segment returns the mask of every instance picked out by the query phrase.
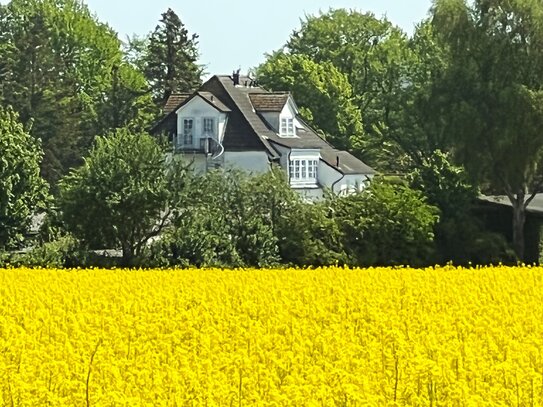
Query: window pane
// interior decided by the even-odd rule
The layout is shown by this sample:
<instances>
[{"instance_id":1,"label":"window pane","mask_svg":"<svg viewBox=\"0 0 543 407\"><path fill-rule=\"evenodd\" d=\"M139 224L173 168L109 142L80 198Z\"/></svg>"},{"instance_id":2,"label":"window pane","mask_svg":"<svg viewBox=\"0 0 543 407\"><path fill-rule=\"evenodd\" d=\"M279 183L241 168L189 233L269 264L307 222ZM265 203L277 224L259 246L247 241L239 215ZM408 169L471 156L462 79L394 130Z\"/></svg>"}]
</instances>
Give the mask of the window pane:
<instances>
[{"instance_id":1,"label":"window pane","mask_svg":"<svg viewBox=\"0 0 543 407\"><path fill-rule=\"evenodd\" d=\"M184 144L192 144L193 140L193 120L191 119L184 119L183 124L183 138Z\"/></svg>"},{"instance_id":2,"label":"window pane","mask_svg":"<svg viewBox=\"0 0 543 407\"><path fill-rule=\"evenodd\" d=\"M205 134L214 134L214 119L212 118L204 118L203 126L203 130Z\"/></svg>"},{"instance_id":3,"label":"window pane","mask_svg":"<svg viewBox=\"0 0 543 407\"><path fill-rule=\"evenodd\" d=\"M301 176L302 178L306 178L307 164L307 160L302 160L301 163L302 168L301 172Z\"/></svg>"}]
</instances>

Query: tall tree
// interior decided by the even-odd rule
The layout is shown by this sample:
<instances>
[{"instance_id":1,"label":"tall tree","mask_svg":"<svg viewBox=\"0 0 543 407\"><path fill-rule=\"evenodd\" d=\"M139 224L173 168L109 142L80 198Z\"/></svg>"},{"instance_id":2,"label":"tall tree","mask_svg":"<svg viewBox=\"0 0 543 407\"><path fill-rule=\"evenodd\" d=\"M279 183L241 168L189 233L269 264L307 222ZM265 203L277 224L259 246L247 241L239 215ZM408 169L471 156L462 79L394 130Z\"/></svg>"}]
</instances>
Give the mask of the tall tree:
<instances>
[{"instance_id":1,"label":"tall tree","mask_svg":"<svg viewBox=\"0 0 543 407\"><path fill-rule=\"evenodd\" d=\"M487 185L487 191L507 195L513 207L513 246L520 260L524 255L524 228L526 208L543 186L543 180L540 162L543 157L543 44L543 2L528 0L477 0L470 2L463 0L436 0L432 12L432 25L440 40L450 54L450 63L443 81L447 90L446 98L449 107L445 131L448 137L455 140L455 155L466 167L472 176Z\"/></svg>"},{"instance_id":2,"label":"tall tree","mask_svg":"<svg viewBox=\"0 0 543 407\"><path fill-rule=\"evenodd\" d=\"M190 35L178 16L172 9L168 9L162 16L159 23L150 37L144 57L145 75L151 85L152 91L156 102L162 107L171 94L177 92L187 92L196 89L201 83L202 67L196 63L198 56L197 42L198 34Z\"/></svg>"},{"instance_id":3,"label":"tall tree","mask_svg":"<svg viewBox=\"0 0 543 407\"><path fill-rule=\"evenodd\" d=\"M13 0L0 8L0 102L10 104L20 115L21 121L25 124L33 119L31 134L43 141L45 155L42 165L42 173L52 184L71 167L81 163L81 158L97 133L104 126L102 104L111 104L112 89L115 85L115 67L121 66L122 58L120 43L115 33L108 26L98 21L80 0ZM131 80L135 74L122 74L120 78L131 78L123 85L136 91L124 93L126 100L118 100L114 109L120 109L133 103L141 104L141 80ZM131 110L132 115L139 115L139 111Z\"/></svg>"},{"instance_id":4,"label":"tall tree","mask_svg":"<svg viewBox=\"0 0 543 407\"><path fill-rule=\"evenodd\" d=\"M130 265L135 257L139 255L147 242L159 233L170 218L172 204L183 184L185 168L178 160L168 161L164 152L153 138L146 134L133 133L126 129L120 129L104 137L98 137L95 144L83 166L76 169L62 179L61 184L60 204L63 218L69 231L82 240L92 248L118 248L122 250L124 265Z\"/></svg>"},{"instance_id":5,"label":"tall tree","mask_svg":"<svg viewBox=\"0 0 543 407\"><path fill-rule=\"evenodd\" d=\"M31 137L18 120L17 114L10 108L5 109L0 106L0 240L0 250L21 242L24 234L31 222L32 215L39 209L44 207L46 201L47 183L39 176L39 165L43 155L39 142Z\"/></svg>"},{"instance_id":6,"label":"tall tree","mask_svg":"<svg viewBox=\"0 0 543 407\"><path fill-rule=\"evenodd\" d=\"M394 124L397 112L402 111L398 96L406 82L406 68L409 62L410 53L407 46L407 37L402 31L385 19L377 19L374 14L342 9L328 11L317 16L308 16L300 28L292 34L285 47L283 52L290 55L302 55L318 64L330 63L346 77L352 89L354 104L362 115L363 137L356 137L352 146L352 151L379 169L394 169L398 160L396 148L383 141L382 135ZM325 108L313 112L314 116L326 115Z\"/></svg>"},{"instance_id":7,"label":"tall tree","mask_svg":"<svg viewBox=\"0 0 543 407\"><path fill-rule=\"evenodd\" d=\"M258 81L270 89L291 91L301 111L302 116L310 123L325 134L330 136L330 141L338 148L347 149L351 147L352 143L362 138L363 131L360 112L353 102L353 95L352 88L347 79L331 62L316 63L306 55L291 55L283 53L276 53L257 69Z\"/></svg>"}]
</instances>

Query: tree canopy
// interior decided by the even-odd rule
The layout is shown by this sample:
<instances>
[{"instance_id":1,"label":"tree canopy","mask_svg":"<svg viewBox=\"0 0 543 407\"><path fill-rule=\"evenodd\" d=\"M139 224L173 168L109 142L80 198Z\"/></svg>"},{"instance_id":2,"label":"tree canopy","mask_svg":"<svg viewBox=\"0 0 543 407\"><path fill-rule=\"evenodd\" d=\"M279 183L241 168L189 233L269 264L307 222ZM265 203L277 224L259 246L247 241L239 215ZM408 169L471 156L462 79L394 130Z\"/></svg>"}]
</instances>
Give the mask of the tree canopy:
<instances>
[{"instance_id":1,"label":"tree canopy","mask_svg":"<svg viewBox=\"0 0 543 407\"><path fill-rule=\"evenodd\" d=\"M67 229L91 248L122 248L124 263L128 265L140 254L148 240L158 235L169 219L173 200L177 198L178 189L182 188L185 169L177 160L168 160L163 150L151 136L143 133L133 133L126 129L120 129L106 136L97 138L95 144L83 165L64 177L61 182L60 207Z\"/></svg>"},{"instance_id":2,"label":"tree canopy","mask_svg":"<svg viewBox=\"0 0 543 407\"><path fill-rule=\"evenodd\" d=\"M353 102L353 95L352 88L344 74L343 74L329 62L317 63L304 55L293 55L281 53L276 53L260 66L257 72L258 77L263 86L276 90L287 90L292 92L294 98L301 109L302 116L315 127L322 131L324 137L330 136L330 142L338 148L346 149L351 147L352 140L359 140L363 131L360 112Z\"/></svg>"},{"instance_id":3,"label":"tree canopy","mask_svg":"<svg viewBox=\"0 0 543 407\"><path fill-rule=\"evenodd\" d=\"M307 16L300 28L293 33L282 50L269 56L264 64L257 72L260 80L273 89L295 91L295 85L271 79L270 73L274 73L273 78L292 77L292 64L284 63L298 59L306 61L303 69L298 68L299 87L303 87L304 80L310 84L315 82L307 71L321 72L323 84L328 81L340 83L342 92L329 92L330 103L307 105L313 117L329 117L329 104L334 104L342 113L338 116L347 115L349 123L356 123L355 128L343 125L341 121L335 133L331 133L338 145L347 147L354 153L378 169L388 169L395 166L398 158L394 149L382 136L394 122L398 113L401 109L399 95L406 82L406 69L410 55L407 45L407 36L398 28L385 19L379 19L370 13L363 13L353 10L337 9L315 16ZM353 116L355 112L360 116L355 120ZM320 127L326 132L331 130ZM284 88L288 84L292 88Z\"/></svg>"},{"instance_id":4,"label":"tree canopy","mask_svg":"<svg viewBox=\"0 0 543 407\"><path fill-rule=\"evenodd\" d=\"M168 9L162 16L159 23L149 37L143 56L144 73L150 84L155 100L161 108L172 93L194 91L201 83L202 68L196 63L199 55L197 45L198 34L189 35L187 30L179 17L172 9Z\"/></svg>"},{"instance_id":5,"label":"tree canopy","mask_svg":"<svg viewBox=\"0 0 543 407\"><path fill-rule=\"evenodd\" d=\"M543 186L540 162L543 157L543 49L543 3L529 0L478 0L471 2L452 0L436 0L432 12L432 25L440 42L450 56L449 65L442 80L448 92L440 96L446 98L448 109L446 132L448 138L454 141L455 156L468 170L471 176L491 192L507 195L513 207L513 242L516 253L522 260L524 252L523 230L526 207Z\"/></svg>"},{"instance_id":6,"label":"tree canopy","mask_svg":"<svg viewBox=\"0 0 543 407\"><path fill-rule=\"evenodd\" d=\"M43 154L39 141L31 137L18 120L17 114L10 108L4 109L0 105L0 250L20 244L23 239L24 235L31 223L32 216L40 209L44 209L47 196L47 183L39 176L39 167Z\"/></svg>"},{"instance_id":7,"label":"tree canopy","mask_svg":"<svg viewBox=\"0 0 543 407\"><path fill-rule=\"evenodd\" d=\"M129 65L123 64L121 46L115 32L108 26L98 21L83 3L77 0L12 0L6 5L0 5L0 102L11 105L19 113L20 119L25 125L33 121L31 134L43 141L44 155L42 174L53 184L71 167L79 165L82 157L96 135L105 128L115 128L133 122L142 123L147 110L145 98L146 84L142 76Z\"/></svg>"}]
</instances>

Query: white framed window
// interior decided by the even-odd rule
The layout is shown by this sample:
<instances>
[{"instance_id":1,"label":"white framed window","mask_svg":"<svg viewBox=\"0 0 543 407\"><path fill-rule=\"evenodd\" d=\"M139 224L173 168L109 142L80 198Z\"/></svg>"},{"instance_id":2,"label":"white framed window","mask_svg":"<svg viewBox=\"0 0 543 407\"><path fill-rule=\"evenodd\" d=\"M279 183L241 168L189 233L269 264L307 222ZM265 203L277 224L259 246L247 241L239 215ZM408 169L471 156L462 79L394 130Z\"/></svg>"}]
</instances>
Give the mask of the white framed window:
<instances>
[{"instance_id":1,"label":"white framed window","mask_svg":"<svg viewBox=\"0 0 543 407\"><path fill-rule=\"evenodd\" d=\"M294 118L282 117L280 121L280 135L283 136L293 136L295 135L294 124Z\"/></svg>"},{"instance_id":2,"label":"white framed window","mask_svg":"<svg viewBox=\"0 0 543 407\"><path fill-rule=\"evenodd\" d=\"M213 118L207 117L203 119L203 134L206 136L211 136L215 134L215 119Z\"/></svg>"},{"instance_id":3,"label":"white framed window","mask_svg":"<svg viewBox=\"0 0 543 407\"><path fill-rule=\"evenodd\" d=\"M183 126L182 131L182 136L183 144L186 145L192 145L193 143L194 131L194 120L191 118L185 118L182 122Z\"/></svg>"},{"instance_id":4,"label":"white framed window","mask_svg":"<svg viewBox=\"0 0 543 407\"><path fill-rule=\"evenodd\" d=\"M289 175L291 183L296 184L296 183L305 184L317 184L318 160L310 158L296 158L291 158L289 165Z\"/></svg>"}]
</instances>

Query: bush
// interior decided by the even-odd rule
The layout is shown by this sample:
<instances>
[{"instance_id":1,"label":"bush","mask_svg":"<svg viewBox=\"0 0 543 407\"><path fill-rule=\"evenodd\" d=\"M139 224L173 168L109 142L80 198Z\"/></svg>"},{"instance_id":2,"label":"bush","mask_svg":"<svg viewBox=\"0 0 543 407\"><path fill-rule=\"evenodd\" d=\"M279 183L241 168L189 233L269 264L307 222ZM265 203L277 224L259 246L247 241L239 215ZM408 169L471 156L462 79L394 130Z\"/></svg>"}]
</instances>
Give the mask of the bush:
<instances>
[{"instance_id":1,"label":"bush","mask_svg":"<svg viewBox=\"0 0 543 407\"><path fill-rule=\"evenodd\" d=\"M433 228L438 219L437 209L427 203L423 194L404 185L396 183L391 184L379 179L374 179L370 185L363 192L345 197L333 198L331 204L336 222L342 233L343 246L352 265L362 266L385 265L409 265L418 266L427 264L432 254L434 237Z\"/></svg>"},{"instance_id":2,"label":"bush","mask_svg":"<svg viewBox=\"0 0 543 407\"><path fill-rule=\"evenodd\" d=\"M72 236L66 235L54 241L45 243L32 249L25 253L12 255L9 262L13 266L40 267L49 268L60 268L84 266L88 265L88 252L81 248L80 242Z\"/></svg>"}]
</instances>

